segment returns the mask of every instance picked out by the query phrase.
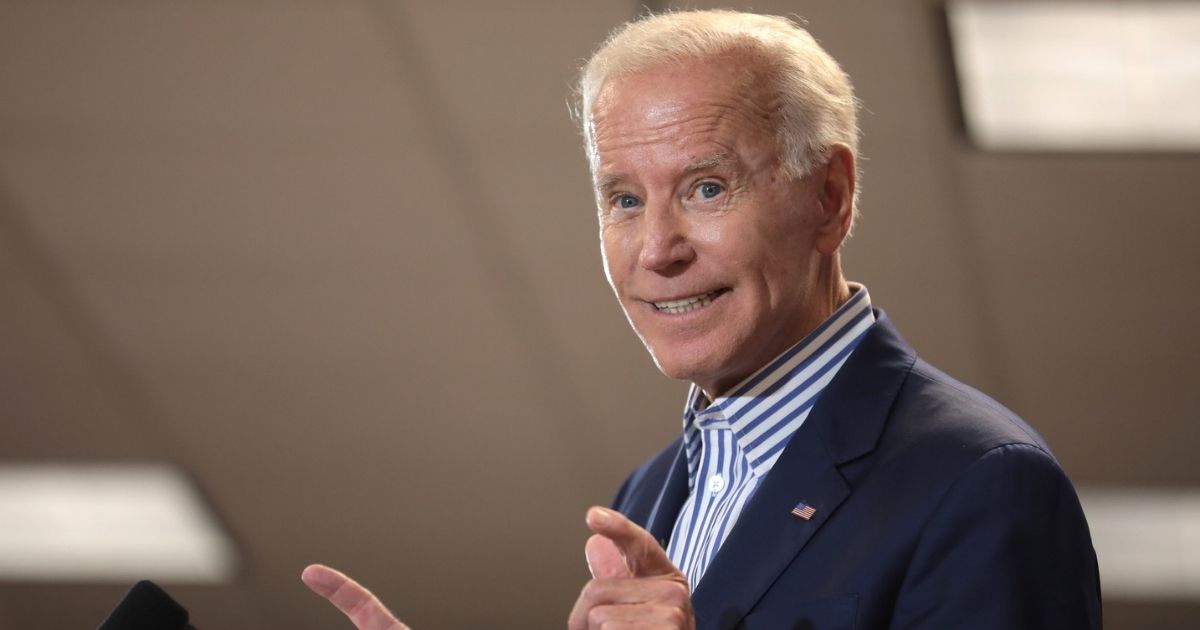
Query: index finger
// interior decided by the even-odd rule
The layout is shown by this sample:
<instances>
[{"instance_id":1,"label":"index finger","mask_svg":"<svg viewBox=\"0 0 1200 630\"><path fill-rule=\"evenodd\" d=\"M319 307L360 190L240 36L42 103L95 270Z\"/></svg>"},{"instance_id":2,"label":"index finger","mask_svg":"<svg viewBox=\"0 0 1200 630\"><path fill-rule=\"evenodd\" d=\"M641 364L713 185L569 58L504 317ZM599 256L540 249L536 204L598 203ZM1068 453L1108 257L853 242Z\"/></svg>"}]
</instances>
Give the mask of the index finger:
<instances>
[{"instance_id":1,"label":"index finger","mask_svg":"<svg viewBox=\"0 0 1200 630\"><path fill-rule=\"evenodd\" d=\"M634 577L646 577L676 575L682 575L671 562L666 552L651 534L616 511L598 507L594 507L588 510L586 521L592 531L612 541L620 551Z\"/></svg>"},{"instance_id":2,"label":"index finger","mask_svg":"<svg viewBox=\"0 0 1200 630\"><path fill-rule=\"evenodd\" d=\"M409 630L409 628L395 618L375 595L354 580L339 571L323 565L315 564L305 568L301 576L302 581L312 590L328 600L340 611L347 616L358 630Z\"/></svg>"}]
</instances>

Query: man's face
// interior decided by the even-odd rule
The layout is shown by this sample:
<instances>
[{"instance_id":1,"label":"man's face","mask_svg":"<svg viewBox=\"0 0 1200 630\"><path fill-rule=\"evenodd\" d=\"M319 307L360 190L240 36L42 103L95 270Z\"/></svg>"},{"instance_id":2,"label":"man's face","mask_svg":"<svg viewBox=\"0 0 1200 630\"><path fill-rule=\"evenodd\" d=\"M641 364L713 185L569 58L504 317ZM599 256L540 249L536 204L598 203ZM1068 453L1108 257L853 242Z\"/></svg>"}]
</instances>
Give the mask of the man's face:
<instances>
[{"instance_id":1,"label":"man's face","mask_svg":"<svg viewBox=\"0 0 1200 630\"><path fill-rule=\"evenodd\" d=\"M774 128L778 118L778 103L735 58L660 66L606 83L594 104L597 191L602 248L607 276L629 320L661 370L670 377L694 381L711 396L720 395L798 341L821 321L827 296L816 295L829 268L814 247L821 218L818 187L787 175L781 167Z\"/></svg>"}]
</instances>

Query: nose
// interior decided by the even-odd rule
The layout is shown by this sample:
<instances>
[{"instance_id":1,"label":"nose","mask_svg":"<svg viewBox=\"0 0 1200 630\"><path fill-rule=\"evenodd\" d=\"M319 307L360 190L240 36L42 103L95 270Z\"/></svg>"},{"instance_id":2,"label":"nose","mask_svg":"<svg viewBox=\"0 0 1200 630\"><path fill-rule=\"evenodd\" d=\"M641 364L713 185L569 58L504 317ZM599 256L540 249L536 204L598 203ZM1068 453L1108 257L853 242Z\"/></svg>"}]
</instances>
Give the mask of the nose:
<instances>
[{"instance_id":1,"label":"nose","mask_svg":"<svg viewBox=\"0 0 1200 630\"><path fill-rule=\"evenodd\" d=\"M682 269L695 259L696 253L689 239L686 221L670 203L660 203L646 208L642 218L642 242L639 257L639 263L644 269L660 272L669 272Z\"/></svg>"}]
</instances>

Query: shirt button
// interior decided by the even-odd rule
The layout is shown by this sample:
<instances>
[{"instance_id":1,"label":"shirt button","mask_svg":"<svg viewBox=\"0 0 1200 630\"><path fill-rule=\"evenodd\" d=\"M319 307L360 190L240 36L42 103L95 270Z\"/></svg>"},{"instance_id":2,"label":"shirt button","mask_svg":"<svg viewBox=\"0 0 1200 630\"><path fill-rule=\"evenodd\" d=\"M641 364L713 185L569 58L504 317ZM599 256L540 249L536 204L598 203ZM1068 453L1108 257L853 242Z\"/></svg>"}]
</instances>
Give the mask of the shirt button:
<instances>
[{"instance_id":1,"label":"shirt button","mask_svg":"<svg viewBox=\"0 0 1200 630\"><path fill-rule=\"evenodd\" d=\"M715 495L721 492L725 487L726 483L724 477L719 474L713 474L708 481L708 489L711 494Z\"/></svg>"}]
</instances>

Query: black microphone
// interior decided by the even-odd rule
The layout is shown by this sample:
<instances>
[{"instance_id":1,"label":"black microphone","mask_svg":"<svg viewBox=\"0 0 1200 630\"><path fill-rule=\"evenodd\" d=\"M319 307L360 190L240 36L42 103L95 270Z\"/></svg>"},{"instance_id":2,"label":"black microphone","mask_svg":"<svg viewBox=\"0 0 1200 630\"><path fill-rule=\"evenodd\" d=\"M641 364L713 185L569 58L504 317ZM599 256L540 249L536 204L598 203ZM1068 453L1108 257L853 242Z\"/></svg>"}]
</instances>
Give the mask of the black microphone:
<instances>
[{"instance_id":1,"label":"black microphone","mask_svg":"<svg viewBox=\"0 0 1200 630\"><path fill-rule=\"evenodd\" d=\"M141 580L133 586L103 623L99 626L98 630L196 630L189 622L188 612L162 589L149 580Z\"/></svg>"}]
</instances>

